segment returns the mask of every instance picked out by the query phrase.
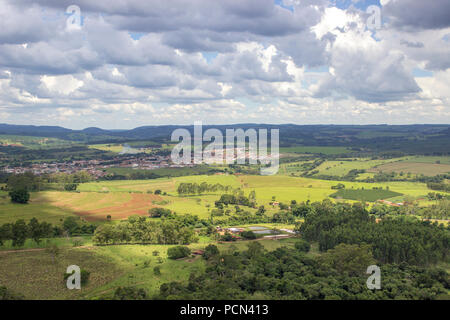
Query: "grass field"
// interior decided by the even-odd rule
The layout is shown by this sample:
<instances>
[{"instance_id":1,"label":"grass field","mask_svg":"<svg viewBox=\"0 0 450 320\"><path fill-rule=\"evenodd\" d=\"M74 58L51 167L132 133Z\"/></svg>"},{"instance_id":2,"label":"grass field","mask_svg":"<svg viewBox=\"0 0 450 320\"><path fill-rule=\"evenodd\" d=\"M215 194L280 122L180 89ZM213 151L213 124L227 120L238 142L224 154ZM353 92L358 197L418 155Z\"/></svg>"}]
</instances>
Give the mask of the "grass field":
<instances>
[{"instance_id":1,"label":"grass field","mask_svg":"<svg viewBox=\"0 0 450 320\"><path fill-rule=\"evenodd\" d=\"M39 201L50 203L52 206L61 208L82 217L88 221L106 220L106 217L109 215L116 220L124 219L132 215L148 215L148 210L157 206L152 202L164 200L158 195L142 193L130 193L118 192L104 193L84 192L80 193L60 192L42 192L40 196Z\"/></svg>"},{"instance_id":2,"label":"grass field","mask_svg":"<svg viewBox=\"0 0 450 320\"><path fill-rule=\"evenodd\" d=\"M353 159L353 161L326 161L316 168L319 172L317 175L329 175L342 177L349 173L353 169L363 170L367 170L376 166L392 162L392 159L386 160L372 160L368 158L366 159Z\"/></svg>"},{"instance_id":3,"label":"grass field","mask_svg":"<svg viewBox=\"0 0 450 320\"><path fill-rule=\"evenodd\" d=\"M178 185L183 182L206 182L210 184L218 183L236 188L241 188L247 196L251 191L255 191L257 204L265 206L269 215L277 211L279 207L274 207L269 204L274 196L277 201L288 203L292 200L299 202L306 201L321 201L327 198L336 191L330 188L338 183L343 183L347 189L366 189L370 190L374 187L389 187L390 191L423 200L426 206L425 195L430 191L424 183L410 182L396 182L374 183L331 181L279 175L273 176L229 175L197 175L172 178L162 178L150 180L130 180L93 182L80 184L78 188L80 192L46 191L32 194L30 203L26 205L15 204L11 203L6 193L0 193L0 224L21 219L28 221L33 217L59 225L65 217L75 214L89 221L104 221L110 214L113 220L119 220L124 219L131 215L147 215L150 208L157 207L164 207L181 214L193 214L205 219L210 217L210 212L214 207L214 202L219 199L222 192L179 197L176 191ZM168 195L157 195L146 192L158 189ZM255 209L243 208L252 212ZM363 198L369 201L373 198Z\"/></svg>"},{"instance_id":4,"label":"grass field","mask_svg":"<svg viewBox=\"0 0 450 320\"><path fill-rule=\"evenodd\" d=\"M404 160L404 162L421 163L428 163L435 164L437 163L450 165L450 156L417 156L415 157L408 157L408 159Z\"/></svg>"},{"instance_id":5,"label":"grass field","mask_svg":"<svg viewBox=\"0 0 450 320\"><path fill-rule=\"evenodd\" d=\"M95 253L103 258L116 264L122 269L126 270L126 274L109 283L90 292L87 296L91 298L98 297L106 297L110 296L118 286L133 286L146 289L150 296L159 292L159 288L162 283L174 281L187 281L191 273L200 272L204 270L206 266L203 260L200 256L187 258L176 260L171 260L167 258L167 250L173 246L167 245L147 245L143 246L135 245L126 245L122 246L115 246L95 247ZM283 246L293 246L295 239L285 239L281 240L257 240L264 246L266 250L271 251ZM242 251L247 249L248 241L236 241L238 242L216 244L220 251L226 251L232 248ZM188 245L192 250L203 249L207 244L216 242L206 239L200 243ZM155 266L159 266L161 271L161 275L155 275L153 269ZM158 256L153 256L153 251L158 251ZM162 262L157 260L162 259Z\"/></svg>"},{"instance_id":6,"label":"grass field","mask_svg":"<svg viewBox=\"0 0 450 320\"><path fill-rule=\"evenodd\" d=\"M287 153L310 154L322 154L326 155L343 154L351 152L351 150L345 147L319 146L298 146L296 147L290 147L280 148L280 153Z\"/></svg>"},{"instance_id":7,"label":"grass field","mask_svg":"<svg viewBox=\"0 0 450 320\"><path fill-rule=\"evenodd\" d=\"M123 145L121 144L95 144L87 146L92 149L95 149L103 151L107 151L115 153L120 153L123 149Z\"/></svg>"},{"instance_id":8,"label":"grass field","mask_svg":"<svg viewBox=\"0 0 450 320\"><path fill-rule=\"evenodd\" d=\"M95 254L95 249L75 248L62 248L60 253L56 258L45 250L39 250L15 252L0 252L0 285L4 285L13 292L23 294L26 299L77 299L82 298L89 294L93 289L106 284L123 274L124 270L118 265L112 262L112 259L108 259L100 255ZM77 265L90 272L89 282L86 286L80 290L68 290L64 281L63 276L68 266Z\"/></svg>"},{"instance_id":9,"label":"grass field","mask_svg":"<svg viewBox=\"0 0 450 320\"><path fill-rule=\"evenodd\" d=\"M428 176L433 176L450 172L450 164L441 164L426 162L408 162L412 160L407 160L409 161L396 162L379 165L367 171L370 172L383 172L387 173L394 172L399 173L404 172L402 173L422 174Z\"/></svg>"},{"instance_id":10,"label":"grass field","mask_svg":"<svg viewBox=\"0 0 450 320\"><path fill-rule=\"evenodd\" d=\"M40 221L46 221L55 224L60 224L65 217L73 215L73 214L70 210L52 205L50 201L42 200L42 193L31 193L31 199L30 203L25 205L12 203L5 192L0 193L0 224L14 222L19 219L23 219L28 222L31 218L35 217Z\"/></svg>"}]
</instances>

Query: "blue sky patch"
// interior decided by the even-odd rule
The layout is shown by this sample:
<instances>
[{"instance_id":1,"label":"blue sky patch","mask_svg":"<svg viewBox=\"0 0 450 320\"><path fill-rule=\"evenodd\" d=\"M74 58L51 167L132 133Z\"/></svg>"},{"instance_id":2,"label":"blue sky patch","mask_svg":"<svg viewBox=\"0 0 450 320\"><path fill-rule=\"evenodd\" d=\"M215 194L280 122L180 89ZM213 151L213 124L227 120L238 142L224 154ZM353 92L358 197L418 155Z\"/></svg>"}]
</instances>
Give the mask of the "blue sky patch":
<instances>
[{"instance_id":1,"label":"blue sky patch","mask_svg":"<svg viewBox=\"0 0 450 320\"><path fill-rule=\"evenodd\" d=\"M208 64L212 63L213 60L217 57L218 53L219 52L202 52L202 54L204 58L207 62Z\"/></svg>"}]
</instances>

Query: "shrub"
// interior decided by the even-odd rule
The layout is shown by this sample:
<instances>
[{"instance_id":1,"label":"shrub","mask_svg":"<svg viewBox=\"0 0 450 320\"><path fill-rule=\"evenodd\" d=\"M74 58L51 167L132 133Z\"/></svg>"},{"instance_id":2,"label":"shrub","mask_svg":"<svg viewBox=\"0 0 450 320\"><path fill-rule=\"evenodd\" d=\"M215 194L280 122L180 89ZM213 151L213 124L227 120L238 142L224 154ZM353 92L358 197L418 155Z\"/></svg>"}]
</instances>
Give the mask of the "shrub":
<instances>
[{"instance_id":1,"label":"shrub","mask_svg":"<svg viewBox=\"0 0 450 320\"><path fill-rule=\"evenodd\" d=\"M243 231L241 234L242 237L246 239L251 240L256 239L256 234L252 231Z\"/></svg>"},{"instance_id":2,"label":"shrub","mask_svg":"<svg viewBox=\"0 0 450 320\"><path fill-rule=\"evenodd\" d=\"M79 184L73 183L69 183L64 185L64 190L67 191L75 191L77 189L78 185Z\"/></svg>"},{"instance_id":3,"label":"shrub","mask_svg":"<svg viewBox=\"0 0 450 320\"><path fill-rule=\"evenodd\" d=\"M220 237L220 241L236 241L236 239L233 235L229 233L226 233Z\"/></svg>"},{"instance_id":4,"label":"shrub","mask_svg":"<svg viewBox=\"0 0 450 320\"><path fill-rule=\"evenodd\" d=\"M219 254L219 250L217 246L211 244L206 247L202 256L203 258L207 260L214 256L218 255Z\"/></svg>"},{"instance_id":5,"label":"shrub","mask_svg":"<svg viewBox=\"0 0 450 320\"><path fill-rule=\"evenodd\" d=\"M78 247L83 245L83 239L79 237L75 237L77 238L73 238L72 243L74 247Z\"/></svg>"},{"instance_id":6,"label":"shrub","mask_svg":"<svg viewBox=\"0 0 450 320\"><path fill-rule=\"evenodd\" d=\"M171 216L172 214L171 210L163 208L156 207L150 209L149 212L150 217L154 218L167 217Z\"/></svg>"},{"instance_id":7,"label":"shrub","mask_svg":"<svg viewBox=\"0 0 450 320\"><path fill-rule=\"evenodd\" d=\"M10 290L3 286L0 286L0 300L20 300L24 299L24 297L11 292Z\"/></svg>"},{"instance_id":8,"label":"shrub","mask_svg":"<svg viewBox=\"0 0 450 320\"><path fill-rule=\"evenodd\" d=\"M190 255L191 251L188 247L184 246L176 246L168 249L167 253L169 259L178 259L186 257Z\"/></svg>"},{"instance_id":9,"label":"shrub","mask_svg":"<svg viewBox=\"0 0 450 320\"><path fill-rule=\"evenodd\" d=\"M144 289L140 288L128 287L120 287L115 290L113 299L116 300L144 300L148 298L147 293Z\"/></svg>"},{"instance_id":10,"label":"shrub","mask_svg":"<svg viewBox=\"0 0 450 320\"><path fill-rule=\"evenodd\" d=\"M155 275L159 276L160 275L161 275L160 267L159 266L155 266L153 270Z\"/></svg>"},{"instance_id":11,"label":"shrub","mask_svg":"<svg viewBox=\"0 0 450 320\"><path fill-rule=\"evenodd\" d=\"M17 190L12 190L9 194L10 197L12 202L16 203L27 204L30 198L30 193L25 189L21 189Z\"/></svg>"},{"instance_id":12,"label":"shrub","mask_svg":"<svg viewBox=\"0 0 450 320\"><path fill-rule=\"evenodd\" d=\"M302 239L302 240L297 241L294 246L295 246L296 249L302 252L304 252L306 253L310 251L310 243L305 240Z\"/></svg>"}]
</instances>

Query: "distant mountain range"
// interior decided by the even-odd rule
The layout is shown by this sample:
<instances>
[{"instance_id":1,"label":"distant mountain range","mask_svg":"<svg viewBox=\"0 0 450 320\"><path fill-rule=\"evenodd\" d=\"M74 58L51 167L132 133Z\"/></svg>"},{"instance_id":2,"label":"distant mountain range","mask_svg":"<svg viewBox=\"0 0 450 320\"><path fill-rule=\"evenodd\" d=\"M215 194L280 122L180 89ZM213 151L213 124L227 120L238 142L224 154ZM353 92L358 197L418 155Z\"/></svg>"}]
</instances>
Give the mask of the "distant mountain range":
<instances>
[{"instance_id":1,"label":"distant mountain range","mask_svg":"<svg viewBox=\"0 0 450 320\"><path fill-rule=\"evenodd\" d=\"M339 146L349 146L363 148L369 147L373 149L399 150L422 148L426 149L431 147L434 153L438 151L448 154L450 150L450 124L435 125L427 124L405 125L304 125L284 124L280 125L268 124L250 124L210 125L203 125L203 131L212 128L217 128L223 132L227 129L234 129L241 128L245 130L250 128L261 129L280 129L280 146L308 145ZM16 135L40 137L50 137L86 143L106 143L139 140L168 141L173 131L178 128L186 128L193 134L193 126L173 125L143 126L128 130L108 130L95 127L86 128L82 130L74 130L56 126L13 125L9 124L0 124L0 134L7 135Z\"/></svg>"}]
</instances>

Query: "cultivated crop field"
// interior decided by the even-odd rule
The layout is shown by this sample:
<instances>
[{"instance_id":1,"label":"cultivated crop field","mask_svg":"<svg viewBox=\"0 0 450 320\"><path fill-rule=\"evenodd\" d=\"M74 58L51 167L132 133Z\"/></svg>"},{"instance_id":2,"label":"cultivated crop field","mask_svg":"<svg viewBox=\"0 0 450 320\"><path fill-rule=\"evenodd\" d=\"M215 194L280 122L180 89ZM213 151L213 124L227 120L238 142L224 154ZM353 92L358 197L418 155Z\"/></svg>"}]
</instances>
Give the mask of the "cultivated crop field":
<instances>
[{"instance_id":1,"label":"cultivated crop field","mask_svg":"<svg viewBox=\"0 0 450 320\"><path fill-rule=\"evenodd\" d=\"M109 214L113 220L118 220L125 219L132 215L148 215L148 210L156 206L152 202L164 200L159 196L151 194L114 192L112 193L103 193L85 192L81 193L43 192L40 201L46 201L53 206L65 209L83 218L88 221L92 221L105 220Z\"/></svg>"}]
</instances>

